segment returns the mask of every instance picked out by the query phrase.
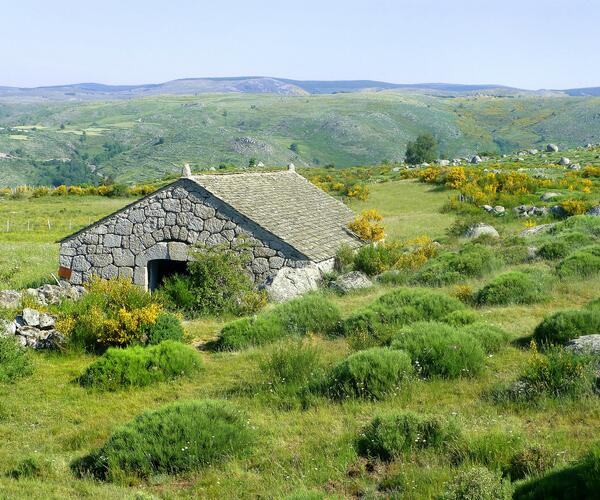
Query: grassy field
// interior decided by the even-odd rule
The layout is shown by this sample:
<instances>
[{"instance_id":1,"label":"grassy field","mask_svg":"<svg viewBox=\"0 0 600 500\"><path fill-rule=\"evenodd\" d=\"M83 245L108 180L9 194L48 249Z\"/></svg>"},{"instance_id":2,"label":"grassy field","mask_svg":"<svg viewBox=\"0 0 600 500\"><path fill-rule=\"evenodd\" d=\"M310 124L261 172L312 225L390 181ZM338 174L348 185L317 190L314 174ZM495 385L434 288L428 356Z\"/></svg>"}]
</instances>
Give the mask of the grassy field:
<instances>
[{"instance_id":1,"label":"grassy field","mask_svg":"<svg viewBox=\"0 0 600 500\"><path fill-rule=\"evenodd\" d=\"M39 184L50 160L69 159L97 167L98 172L124 182L142 181L178 171L184 162L203 170L224 163L246 166L251 157L269 166L284 165L291 160L300 165L323 165L334 163L339 166L361 165L403 160L407 142L423 132L432 132L439 144L439 156L451 158L483 152L508 153L523 148L544 146L548 142L557 142L563 149L596 141L600 130L600 97L463 97L447 98L388 92L301 96L210 94L195 96L163 96L104 102L0 103L0 152L11 156L0 160L0 185ZM119 146L110 155L105 154L105 144ZM289 150L292 143L298 144L298 152Z\"/></svg>"},{"instance_id":2,"label":"grassy field","mask_svg":"<svg viewBox=\"0 0 600 500\"><path fill-rule=\"evenodd\" d=\"M599 398L578 401L544 402L541 406L509 407L497 406L482 397L483 392L498 382L513 379L532 354L515 344L487 359L485 373L472 379L415 381L408 392L380 402L350 401L336 404L322 397L306 409L282 409L276 398L266 391L258 367L264 351L258 348L236 353L201 352L206 368L192 379L115 393L90 392L72 382L95 357L71 354L35 353L35 374L10 385L0 384L0 498L281 498L296 494L295 498L385 498L391 495L385 484L402 484L402 493L396 498L419 499L436 497L457 471L444 456L428 451L411 453L389 464L371 464L358 456L352 443L360 428L378 412L390 409L405 409L440 415L458 421L470 436L495 431L521 435L526 441L546 444L560 463L579 457L597 437L600 420ZM144 482L114 484L74 478L68 463L104 442L115 428L146 409L154 409L171 401L204 397L228 399L244 409L259 438L250 455L180 476L155 476ZM2 206L0 221L12 213L14 227L53 216L51 230L0 232L4 255L2 286L17 285L44 278L56 267L54 240L92 219L113 211L128 200L86 198L82 201L53 199L14 201ZM452 215L438 213L450 194L410 180L373 185L368 202L352 202L354 210L376 207L384 214L389 238L406 238L424 234L441 237L454 220ZM556 281L546 302L527 306L481 307L476 310L481 317L506 329L514 341L529 336L537 323L550 311L567 307L579 307L599 294L600 279ZM186 323L186 330L198 343L214 338L223 322L211 318ZM344 297L332 296L346 315L387 290L378 285L368 291ZM316 337L311 340L321 347L329 364L350 352L345 339L331 340ZM13 479L9 472L32 456L42 467L33 477ZM481 280L471 280L469 285L478 287ZM9 272L12 265L20 272Z\"/></svg>"}]
</instances>

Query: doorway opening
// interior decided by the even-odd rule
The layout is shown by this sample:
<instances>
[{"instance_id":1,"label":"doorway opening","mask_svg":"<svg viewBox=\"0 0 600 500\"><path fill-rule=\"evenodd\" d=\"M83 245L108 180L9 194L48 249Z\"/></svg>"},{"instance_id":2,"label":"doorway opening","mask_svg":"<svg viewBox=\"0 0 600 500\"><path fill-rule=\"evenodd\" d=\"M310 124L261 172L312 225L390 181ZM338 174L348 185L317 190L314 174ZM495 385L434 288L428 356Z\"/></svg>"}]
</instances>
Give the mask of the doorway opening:
<instances>
[{"instance_id":1,"label":"doorway opening","mask_svg":"<svg viewBox=\"0 0 600 500\"><path fill-rule=\"evenodd\" d=\"M187 265L187 261L178 261L166 259L150 260L147 265L148 273L148 287L149 291L153 291L160 287L164 279L175 274L179 274L183 275L188 274Z\"/></svg>"}]
</instances>

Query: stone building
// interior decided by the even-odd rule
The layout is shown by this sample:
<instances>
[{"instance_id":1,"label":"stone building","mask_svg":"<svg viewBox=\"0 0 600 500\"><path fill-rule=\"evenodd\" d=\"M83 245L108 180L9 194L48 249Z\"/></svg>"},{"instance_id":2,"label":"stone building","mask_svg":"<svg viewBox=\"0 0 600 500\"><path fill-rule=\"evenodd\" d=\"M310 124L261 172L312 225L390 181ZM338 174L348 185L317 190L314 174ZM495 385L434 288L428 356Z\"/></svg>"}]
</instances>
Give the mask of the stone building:
<instances>
[{"instance_id":1,"label":"stone building","mask_svg":"<svg viewBox=\"0 0 600 500\"><path fill-rule=\"evenodd\" d=\"M74 284L81 284L95 274L103 278L125 277L148 289L155 289L164 277L175 272L184 272L192 245L238 247L242 244L252 252L249 268L257 285L271 287L275 300L282 300L313 286L322 271L331 269L336 251L343 244L356 248L361 244L359 239L346 228L353 216L353 212L291 169L277 172L198 175L191 175L185 170L182 178L133 203L60 241L60 276Z\"/></svg>"}]
</instances>

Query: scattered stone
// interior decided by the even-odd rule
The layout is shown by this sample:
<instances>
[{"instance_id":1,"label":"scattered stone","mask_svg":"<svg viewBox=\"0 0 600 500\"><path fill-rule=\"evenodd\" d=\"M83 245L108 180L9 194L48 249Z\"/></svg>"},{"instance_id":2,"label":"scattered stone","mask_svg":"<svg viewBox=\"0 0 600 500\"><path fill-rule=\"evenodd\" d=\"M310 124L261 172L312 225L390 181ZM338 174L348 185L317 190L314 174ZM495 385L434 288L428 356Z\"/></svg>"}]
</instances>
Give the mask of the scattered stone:
<instances>
[{"instance_id":1,"label":"scattered stone","mask_svg":"<svg viewBox=\"0 0 600 500\"><path fill-rule=\"evenodd\" d=\"M550 213L556 217L560 218L564 218L568 216L568 214L564 208L559 205L555 205L550 208Z\"/></svg>"},{"instance_id":2,"label":"scattered stone","mask_svg":"<svg viewBox=\"0 0 600 500\"><path fill-rule=\"evenodd\" d=\"M548 144L546 147L546 151L549 152L558 152L559 150L558 146L554 144Z\"/></svg>"},{"instance_id":3,"label":"scattered stone","mask_svg":"<svg viewBox=\"0 0 600 500\"><path fill-rule=\"evenodd\" d=\"M476 223L478 224L471 225L464 234L463 236L470 239L477 238L483 235L488 235L492 237L498 238L499 234L496 229L492 226L484 223Z\"/></svg>"},{"instance_id":4,"label":"scattered stone","mask_svg":"<svg viewBox=\"0 0 600 500\"><path fill-rule=\"evenodd\" d=\"M570 170L577 171L581 170L581 165L579 164L573 164L569 166L569 168Z\"/></svg>"},{"instance_id":5,"label":"scattered stone","mask_svg":"<svg viewBox=\"0 0 600 500\"><path fill-rule=\"evenodd\" d=\"M551 200L563 196L559 193L553 192L545 192L547 193L543 193L540 198L541 201L549 201Z\"/></svg>"},{"instance_id":6,"label":"scattered stone","mask_svg":"<svg viewBox=\"0 0 600 500\"><path fill-rule=\"evenodd\" d=\"M339 276L331 285L331 287L340 292L345 294L353 290L363 289L372 287L373 285L372 281L363 273L359 271L353 271Z\"/></svg>"},{"instance_id":7,"label":"scattered stone","mask_svg":"<svg viewBox=\"0 0 600 500\"><path fill-rule=\"evenodd\" d=\"M24 308L21 316L25 325L31 327L35 327L39 326L40 322L40 314L37 310L29 308Z\"/></svg>"},{"instance_id":8,"label":"scattered stone","mask_svg":"<svg viewBox=\"0 0 600 500\"><path fill-rule=\"evenodd\" d=\"M586 212L586 215L595 216L600 216L600 204L598 205L597 205Z\"/></svg>"},{"instance_id":9,"label":"scattered stone","mask_svg":"<svg viewBox=\"0 0 600 500\"><path fill-rule=\"evenodd\" d=\"M536 149L531 149L527 152L529 152L529 154L534 155L538 154L539 151Z\"/></svg>"},{"instance_id":10,"label":"scattered stone","mask_svg":"<svg viewBox=\"0 0 600 500\"><path fill-rule=\"evenodd\" d=\"M558 164L562 166L566 166L570 165L571 162L569 158L565 157L561 157L558 163Z\"/></svg>"},{"instance_id":11,"label":"scattered stone","mask_svg":"<svg viewBox=\"0 0 600 500\"><path fill-rule=\"evenodd\" d=\"M578 354L585 354L600 355L600 334L592 334L590 335L585 335L571 340L566 344L565 349Z\"/></svg>"},{"instance_id":12,"label":"scattered stone","mask_svg":"<svg viewBox=\"0 0 600 500\"><path fill-rule=\"evenodd\" d=\"M0 293L0 307L10 309L18 308L21 304L22 294L15 290L2 290Z\"/></svg>"},{"instance_id":13,"label":"scattered stone","mask_svg":"<svg viewBox=\"0 0 600 500\"><path fill-rule=\"evenodd\" d=\"M548 223L525 229L525 230L521 231L520 236L523 237L529 237L536 236L539 234L544 233L550 230L550 229L556 225L553 223Z\"/></svg>"},{"instance_id":14,"label":"scattered stone","mask_svg":"<svg viewBox=\"0 0 600 500\"><path fill-rule=\"evenodd\" d=\"M497 215L502 215L504 214L506 210L505 207L501 206L498 205L493 208L493 212Z\"/></svg>"},{"instance_id":15,"label":"scattered stone","mask_svg":"<svg viewBox=\"0 0 600 500\"><path fill-rule=\"evenodd\" d=\"M482 162L482 158L478 155L474 155L470 160L470 163L473 164L478 164Z\"/></svg>"}]
</instances>

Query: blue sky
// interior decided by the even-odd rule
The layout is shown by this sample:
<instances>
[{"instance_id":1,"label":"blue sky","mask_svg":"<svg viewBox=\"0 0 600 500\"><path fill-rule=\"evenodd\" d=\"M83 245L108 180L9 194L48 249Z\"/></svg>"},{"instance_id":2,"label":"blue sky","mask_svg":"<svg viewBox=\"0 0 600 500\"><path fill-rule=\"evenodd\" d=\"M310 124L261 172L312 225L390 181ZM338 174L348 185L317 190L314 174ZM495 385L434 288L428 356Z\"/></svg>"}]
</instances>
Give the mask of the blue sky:
<instances>
[{"instance_id":1,"label":"blue sky","mask_svg":"<svg viewBox=\"0 0 600 500\"><path fill-rule=\"evenodd\" d=\"M371 79L402 83L431 82L470 83L497 83L533 89L600 86L600 0L505 0L501 1L437 0L333 0L273 1L247 0L205 1L105 0L98 2L62 0L19 0L2 2L0 9L0 85L31 86L81 82L98 82L114 84L153 83L182 77L262 75L302 79Z\"/></svg>"}]
</instances>

